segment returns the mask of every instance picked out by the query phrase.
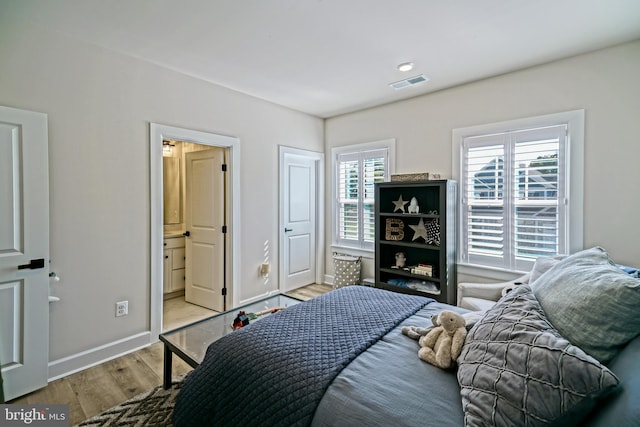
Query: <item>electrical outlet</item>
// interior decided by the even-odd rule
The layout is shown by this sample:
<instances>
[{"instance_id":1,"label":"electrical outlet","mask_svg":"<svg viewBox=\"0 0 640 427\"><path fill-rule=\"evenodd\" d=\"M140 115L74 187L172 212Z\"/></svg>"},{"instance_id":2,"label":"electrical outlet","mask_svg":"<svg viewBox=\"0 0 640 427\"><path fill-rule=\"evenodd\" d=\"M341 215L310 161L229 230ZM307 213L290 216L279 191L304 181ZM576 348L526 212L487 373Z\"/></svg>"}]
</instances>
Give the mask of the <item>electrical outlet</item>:
<instances>
[{"instance_id":1,"label":"electrical outlet","mask_svg":"<svg viewBox=\"0 0 640 427\"><path fill-rule=\"evenodd\" d=\"M270 264L268 263L262 263L259 270L261 276L267 276L270 272Z\"/></svg>"},{"instance_id":2,"label":"electrical outlet","mask_svg":"<svg viewBox=\"0 0 640 427\"><path fill-rule=\"evenodd\" d=\"M128 301L122 301L116 303L116 317L119 317L128 315Z\"/></svg>"}]
</instances>

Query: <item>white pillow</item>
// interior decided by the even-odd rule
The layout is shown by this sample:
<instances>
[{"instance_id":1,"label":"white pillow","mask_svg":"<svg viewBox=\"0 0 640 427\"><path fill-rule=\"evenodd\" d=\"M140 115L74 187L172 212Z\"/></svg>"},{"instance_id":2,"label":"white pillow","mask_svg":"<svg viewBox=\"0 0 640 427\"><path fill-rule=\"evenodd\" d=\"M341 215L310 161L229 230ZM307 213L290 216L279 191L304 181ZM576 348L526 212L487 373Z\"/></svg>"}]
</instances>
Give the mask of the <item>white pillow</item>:
<instances>
[{"instance_id":1,"label":"white pillow","mask_svg":"<svg viewBox=\"0 0 640 427\"><path fill-rule=\"evenodd\" d=\"M537 258L531 271L529 281L529 286L534 282L543 274L565 257L561 256L557 256L555 257L541 257Z\"/></svg>"}]
</instances>

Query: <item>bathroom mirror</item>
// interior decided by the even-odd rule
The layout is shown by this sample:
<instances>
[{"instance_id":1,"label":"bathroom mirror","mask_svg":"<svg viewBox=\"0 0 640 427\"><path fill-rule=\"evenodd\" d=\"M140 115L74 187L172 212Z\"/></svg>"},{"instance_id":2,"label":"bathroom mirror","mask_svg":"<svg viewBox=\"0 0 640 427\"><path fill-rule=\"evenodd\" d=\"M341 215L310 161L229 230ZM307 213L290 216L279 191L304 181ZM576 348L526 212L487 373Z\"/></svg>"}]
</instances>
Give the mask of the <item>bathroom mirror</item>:
<instances>
[{"instance_id":1,"label":"bathroom mirror","mask_svg":"<svg viewBox=\"0 0 640 427\"><path fill-rule=\"evenodd\" d=\"M182 210L180 170L180 159L176 157L163 157L163 177L164 199L164 225L174 224L178 224L182 222Z\"/></svg>"}]
</instances>

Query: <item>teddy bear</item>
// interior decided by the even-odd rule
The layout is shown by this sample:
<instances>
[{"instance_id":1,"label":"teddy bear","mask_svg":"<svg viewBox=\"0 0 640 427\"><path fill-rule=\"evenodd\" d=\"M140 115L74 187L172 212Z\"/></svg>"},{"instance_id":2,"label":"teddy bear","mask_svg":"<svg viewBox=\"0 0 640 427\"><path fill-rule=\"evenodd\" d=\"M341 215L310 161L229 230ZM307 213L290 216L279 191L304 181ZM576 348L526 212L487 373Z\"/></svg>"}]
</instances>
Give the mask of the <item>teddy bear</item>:
<instances>
[{"instance_id":1,"label":"teddy bear","mask_svg":"<svg viewBox=\"0 0 640 427\"><path fill-rule=\"evenodd\" d=\"M432 326L429 326L425 328L416 326L402 326L402 333L413 339L418 340L422 337L426 335L430 330L437 326L439 326L437 322L438 314L434 314L431 318L432 322Z\"/></svg>"},{"instance_id":2,"label":"teddy bear","mask_svg":"<svg viewBox=\"0 0 640 427\"><path fill-rule=\"evenodd\" d=\"M415 339L419 339L420 348L418 355L420 359L440 368L447 369L453 367L462 349L467 333L465 325L465 318L461 315L452 311L444 310L432 317L433 327L426 328L410 327L404 327L402 331L406 335Z\"/></svg>"}]
</instances>

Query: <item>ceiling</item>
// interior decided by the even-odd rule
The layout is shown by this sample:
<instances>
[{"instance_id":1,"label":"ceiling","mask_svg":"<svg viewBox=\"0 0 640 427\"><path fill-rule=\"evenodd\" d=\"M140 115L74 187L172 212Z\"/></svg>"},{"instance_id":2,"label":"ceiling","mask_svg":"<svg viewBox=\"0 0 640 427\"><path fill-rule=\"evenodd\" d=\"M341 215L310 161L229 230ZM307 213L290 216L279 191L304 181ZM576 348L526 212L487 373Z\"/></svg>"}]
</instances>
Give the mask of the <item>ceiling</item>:
<instances>
[{"instance_id":1,"label":"ceiling","mask_svg":"<svg viewBox=\"0 0 640 427\"><path fill-rule=\"evenodd\" d=\"M29 0L0 0L0 12L73 37L306 113L325 118L403 99L640 38L640 0L455 0ZM423 73L429 78L428 82L398 90L388 84ZM414 70L407 72L398 71L395 66L407 61L415 63Z\"/></svg>"}]
</instances>

